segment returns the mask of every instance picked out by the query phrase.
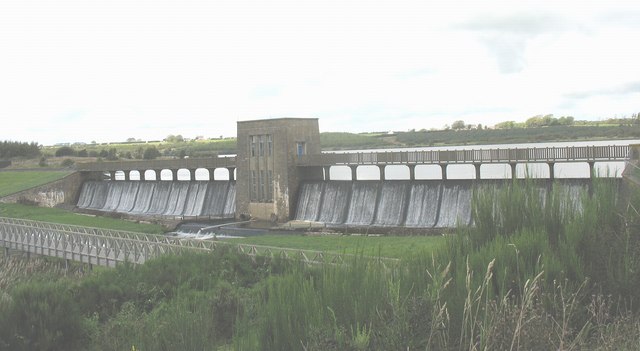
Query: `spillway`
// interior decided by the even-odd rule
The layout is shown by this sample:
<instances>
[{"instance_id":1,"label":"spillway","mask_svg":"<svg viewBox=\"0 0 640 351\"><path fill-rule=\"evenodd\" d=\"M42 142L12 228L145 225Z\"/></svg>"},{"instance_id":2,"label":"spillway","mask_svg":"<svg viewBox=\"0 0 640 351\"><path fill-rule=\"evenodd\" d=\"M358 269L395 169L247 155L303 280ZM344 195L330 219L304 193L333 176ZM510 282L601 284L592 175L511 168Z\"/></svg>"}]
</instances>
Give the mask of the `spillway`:
<instances>
[{"instance_id":1,"label":"spillway","mask_svg":"<svg viewBox=\"0 0 640 351\"><path fill-rule=\"evenodd\" d=\"M409 187L409 182L403 181L397 181L393 182L383 182L380 192L374 225L379 226L400 226L402 223L404 218L404 214L409 197L408 191Z\"/></svg>"},{"instance_id":2,"label":"spillway","mask_svg":"<svg viewBox=\"0 0 640 351\"><path fill-rule=\"evenodd\" d=\"M217 218L229 218L235 216L235 183L227 181L119 181L104 182L98 181L89 181L84 183L79 198L77 206L83 209L89 209L108 212L114 212L147 216L181 216L190 217L203 216Z\"/></svg>"},{"instance_id":3,"label":"spillway","mask_svg":"<svg viewBox=\"0 0 640 351\"><path fill-rule=\"evenodd\" d=\"M352 183L351 197L347 217L345 224L349 225L358 226L368 225L372 224L374 217L377 203L377 199L380 182L374 181L357 181Z\"/></svg>"},{"instance_id":4,"label":"spillway","mask_svg":"<svg viewBox=\"0 0 640 351\"><path fill-rule=\"evenodd\" d=\"M408 205L405 225L408 227L419 227L427 228L434 227L437 222L442 185L438 182L437 184L430 183L432 184L422 182L411 184L410 197L409 201L410 205Z\"/></svg>"},{"instance_id":5,"label":"spillway","mask_svg":"<svg viewBox=\"0 0 640 351\"><path fill-rule=\"evenodd\" d=\"M302 221L315 221L324 223L329 226L362 226L428 228L451 228L461 225L472 225L472 202L474 190L493 191L511 181L491 180L476 181L472 180L386 180L384 181L318 181L304 182L299 190L295 219ZM563 206L579 206L579 199L587 188L588 182L583 180L554 181L554 185L569 193L569 203ZM540 196L545 199L548 192L549 182L539 182Z\"/></svg>"}]
</instances>

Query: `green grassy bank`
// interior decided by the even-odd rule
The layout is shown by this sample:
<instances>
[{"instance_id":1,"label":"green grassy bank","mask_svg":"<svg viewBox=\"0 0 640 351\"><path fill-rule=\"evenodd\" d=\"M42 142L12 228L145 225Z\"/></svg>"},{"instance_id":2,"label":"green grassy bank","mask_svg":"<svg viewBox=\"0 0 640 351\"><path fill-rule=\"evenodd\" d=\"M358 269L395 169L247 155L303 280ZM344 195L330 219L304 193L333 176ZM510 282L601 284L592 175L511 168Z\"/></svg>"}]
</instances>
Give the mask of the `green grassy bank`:
<instances>
[{"instance_id":1,"label":"green grassy bank","mask_svg":"<svg viewBox=\"0 0 640 351\"><path fill-rule=\"evenodd\" d=\"M164 229L161 225L135 222L105 217L87 215L70 212L66 210L55 208L49 208L18 204L6 204L0 203L0 217L18 218L55 223L118 230L129 231L153 234L160 234L164 232Z\"/></svg>"},{"instance_id":2,"label":"green grassy bank","mask_svg":"<svg viewBox=\"0 0 640 351\"><path fill-rule=\"evenodd\" d=\"M72 172L58 171L30 171L26 172L20 171L4 171L0 173L0 197L16 193L28 189L61 179Z\"/></svg>"}]
</instances>

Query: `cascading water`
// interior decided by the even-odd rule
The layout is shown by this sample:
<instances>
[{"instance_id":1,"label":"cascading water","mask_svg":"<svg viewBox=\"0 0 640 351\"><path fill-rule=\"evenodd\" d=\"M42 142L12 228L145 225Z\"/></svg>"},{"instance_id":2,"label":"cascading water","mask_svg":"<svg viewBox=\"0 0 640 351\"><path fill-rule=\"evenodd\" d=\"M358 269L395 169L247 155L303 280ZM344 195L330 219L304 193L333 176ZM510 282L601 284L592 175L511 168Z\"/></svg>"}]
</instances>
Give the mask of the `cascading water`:
<instances>
[{"instance_id":1,"label":"cascading water","mask_svg":"<svg viewBox=\"0 0 640 351\"><path fill-rule=\"evenodd\" d=\"M112 186L109 187L105 204L101 210L108 211L114 211L117 209L123 194L124 186L124 182L114 182Z\"/></svg>"},{"instance_id":2,"label":"cascading water","mask_svg":"<svg viewBox=\"0 0 640 351\"><path fill-rule=\"evenodd\" d=\"M210 215L216 217L223 217L226 200L229 187L229 182L223 181L212 181L208 183L206 197L204 201L203 206L202 214Z\"/></svg>"},{"instance_id":3,"label":"cascading water","mask_svg":"<svg viewBox=\"0 0 640 351\"><path fill-rule=\"evenodd\" d=\"M324 189L324 193L322 197L322 203L320 208L318 221L331 224L340 224L344 223L346 219L346 215L349 204L348 202L352 187L351 182L345 181L330 181L325 184Z\"/></svg>"},{"instance_id":4,"label":"cascading water","mask_svg":"<svg viewBox=\"0 0 640 351\"><path fill-rule=\"evenodd\" d=\"M402 226L418 228L453 227L457 224L470 224L471 218L472 181L328 181L302 183L295 220L317 221L331 225L362 226Z\"/></svg>"},{"instance_id":5,"label":"cascading water","mask_svg":"<svg viewBox=\"0 0 640 351\"><path fill-rule=\"evenodd\" d=\"M139 188L139 182L127 182L127 184L123 184L122 188L121 198L118 204L118 206L115 210L116 212L127 213L131 212L135 204Z\"/></svg>"},{"instance_id":6,"label":"cascading water","mask_svg":"<svg viewBox=\"0 0 640 351\"><path fill-rule=\"evenodd\" d=\"M297 204L296 220L316 221L318 217L320 209L323 190L323 182L304 183L300 188Z\"/></svg>"},{"instance_id":7,"label":"cascading water","mask_svg":"<svg viewBox=\"0 0 640 351\"><path fill-rule=\"evenodd\" d=\"M189 183L181 181L173 182L172 183L171 191L168 199L167 206L163 214L169 216L177 216L181 215L184 210L185 205L189 188Z\"/></svg>"},{"instance_id":8,"label":"cascading water","mask_svg":"<svg viewBox=\"0 0 640 351\"><path fill-rule=\"evenodd\" d=\"M402 224L408 195L407 190L408 190L409 182L405 181L384 181L380 193L380 197L376 214L374 225L381 226L398 226Z\"/></svg>"},{"instance_id":9,"label":"cascading water","mask_svg":"<svg viewBox=\"0 0 640 351\"><path fill-rule=\"evenodd\" d=\"M471 221L471 212L472 190L470 184L468 183L456 181L451 181L446 183L445 184L442 193L441 202L438 219L435 227L446 228L450 228L455 227L459 224L468 225Z\"/></svg>"},{"instance_id":10,"label":"cascading water","mask_svg":"<svg viewBox=\"0 0 640 351\"><path fill-rule=\"evenodd\" d=\"M201 181L179 181L175 182L161 181L112 181L108 182L88 181L83 186L77 203L79 208L103 211L112 211L147 216L161 215L174 216L206 216L220 218L229 218L235 216L235 183L224 181L205 182Z\"/></svg>"},{"instance_id":11,"label":"cascading water","mask_svg":"<svg viewBox=\"0 0 640 351\"><path fill-rule=\"evenodd\" d=\"M425 182L415 182L411 184L410 199L405 222L405 226L409 227L428 228L433 227L437 224L442 182L427 181Z\"/></svg>"},{"instance_id":12,"label":"cascading water","mask_svg":"<svg viewBox=\"0 0 640 351\"><path fill-rule=\"evenodd\" d=\"M345 224L350 225L370 225L373 221L377 203L377 199L380 182L374 181L363 181L359 182L353 182L351 198L347 219Z\"/></svg>"},{"instance_id":13,"label":"cascading water","mask_svg":"<svg viewBox=\"0 0 640 351\"><path fill-rule=\"evenodd\" d=\"M159 215L165 212L168 202L171 191L172 186L172 182L166 182L160 181L156 183L156 187L148 210L146 214L153 215Z\"/></svg>"},{"instance_id":14,"label":"cascading water","mask_svg":"<svg viewBox=\"0 0 640 351\"><path fill-rule=\"evenodd\" d=\"M223 217L228 218L232 218L235 216L236 206L236 183L232 181L229 185L228 189L224 208Z\"/></svg>"},{"instance_id":15,"label":"cascading water","mask_svg":"<svg viewBox=\"0 0 640 351\"><path fill-rule=\"evenodd\" d=\"M105 206L109 189L108 184L104 182L96 182L94 190L92 194L92 198L90 202L89 208L94 209L101 209Z\"/></svg>"},{"instance_id":16,"label":"cascading water","mask_svg":"<svg viewBox=\"0 0 640 351\"><path fill-rule=\"evenodd\" d=\"M197 182L193 181L195 182L190 182L184 210L181 215L188 216L197 216L201 215L206 194L207 190L207 183L203 182Z\"/></svg>"},{"instance_id":17,"label":"cascading water","mask_svg":"<svg viewBox=\"0 0 640 351\"><path fill-rule=\"evenodd\" d=\"M137 197L135 201L133 209L132 208L131 213L136 214L142 214L147 213L151 204L153 197L155 188L157 183L155 182L141 182L139 186ZM79 204L78 207L82 207Z\"/></svg>"}]
</instances>

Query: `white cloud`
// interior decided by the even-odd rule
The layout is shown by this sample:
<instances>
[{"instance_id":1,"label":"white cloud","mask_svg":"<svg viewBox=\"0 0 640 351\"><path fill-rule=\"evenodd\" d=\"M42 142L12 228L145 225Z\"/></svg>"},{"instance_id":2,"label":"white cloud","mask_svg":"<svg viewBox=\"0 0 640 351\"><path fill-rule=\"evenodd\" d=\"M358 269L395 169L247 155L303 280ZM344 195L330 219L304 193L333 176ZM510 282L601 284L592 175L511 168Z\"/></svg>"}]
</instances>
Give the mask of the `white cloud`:
<instances>
[{"instance_id":1,"label":"white cloud","mask_svg":"<svg viewBox=\"0 0 640 351\"><path fill-rule=\"evenodd\" d=\"M217 136L234 134L237 120L287 116L319 117L322 130L360 131L442 127L460 118L470 123L492 124L506 119L521 120L539 113L568 114L582 119L636 113L637 94L591 94L630 85L640 76L640 51L635 43L640 34L639 6L627 1L585 2L439 1L386 0L264 1L185 1L63 0L55 2L32 0L5 0L0 5L0 113L3 123L0 138L45 143L84 141L116 141L128 138L160 139L170 134Z\"/></svg>"}]
</instances>

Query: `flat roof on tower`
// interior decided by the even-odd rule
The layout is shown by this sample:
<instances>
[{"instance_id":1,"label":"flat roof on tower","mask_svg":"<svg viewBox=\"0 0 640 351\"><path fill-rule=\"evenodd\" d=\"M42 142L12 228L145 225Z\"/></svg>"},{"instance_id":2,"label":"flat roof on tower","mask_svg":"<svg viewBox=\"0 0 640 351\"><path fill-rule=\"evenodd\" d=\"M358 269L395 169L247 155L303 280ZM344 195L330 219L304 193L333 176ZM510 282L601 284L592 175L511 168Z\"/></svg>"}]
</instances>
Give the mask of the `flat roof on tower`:
<instances>
[{"instance_id":1,"label":"flat roof on tower","mask_svg":"<svg viewBox=\"0 0 640 351\"><path fill-rule=\"evenodd\" d=\"M302 117L281 117L279 118L270 118L260 119L250 120L238 121L237 123L253 122L266 121L275 121L296 120L318 120L318 118L308 117L310 118Z\"/></svg>"}]
</instances>

